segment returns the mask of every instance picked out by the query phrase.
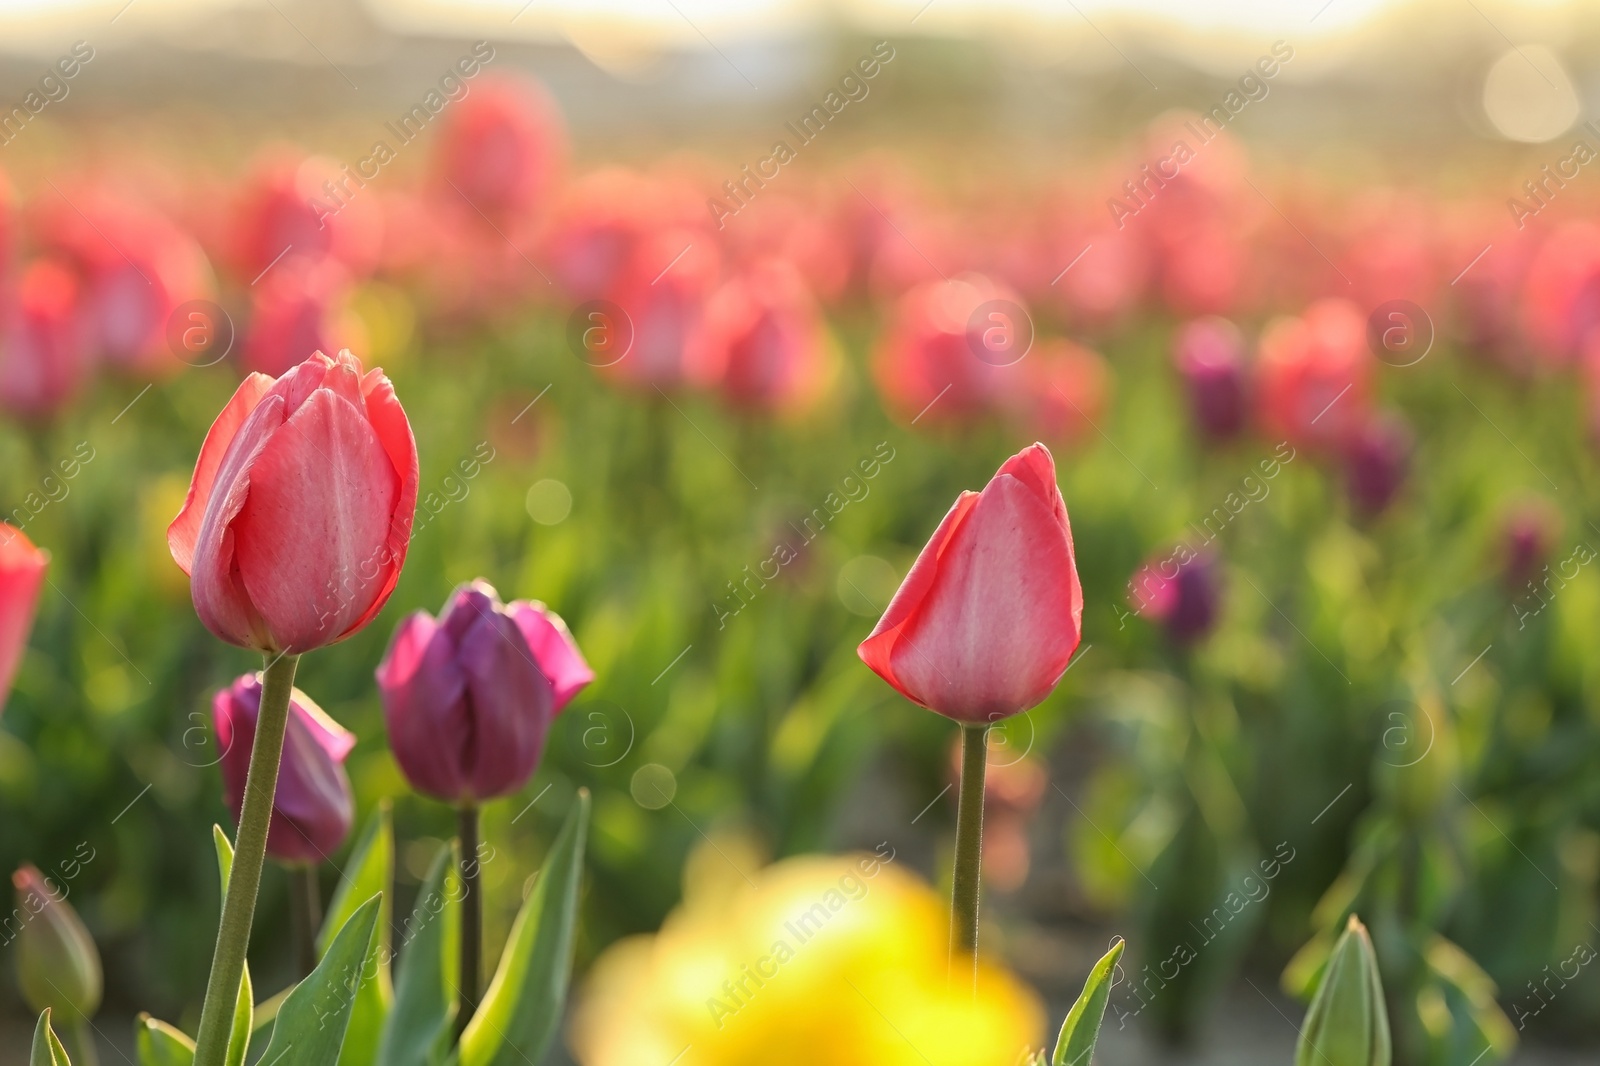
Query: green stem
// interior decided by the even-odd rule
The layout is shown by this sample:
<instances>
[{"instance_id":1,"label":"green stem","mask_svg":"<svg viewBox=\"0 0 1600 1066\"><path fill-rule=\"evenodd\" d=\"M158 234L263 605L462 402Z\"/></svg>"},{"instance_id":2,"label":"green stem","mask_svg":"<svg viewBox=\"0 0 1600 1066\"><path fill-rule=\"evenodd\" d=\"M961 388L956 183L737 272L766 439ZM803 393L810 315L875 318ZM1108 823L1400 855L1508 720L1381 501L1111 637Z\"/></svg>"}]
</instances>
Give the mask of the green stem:
<instances>
[{"instance_id":1,"label":"green stem","mask_svg":"<svg viewBox=\"0 0 1600 1066\"><path fill-rule=\"evenodd\" d=\"M95 1044L90 1032L90 1026L87 1020L81 1020L73 1027L77 1056L77 1066L98 1066L98 1056Z\"/></svg>"},{"instance_id":2,"label":"green stem","mask_svg":"<svg viewBox=\"0 0 1600 1066\"><path fill-rule=\"evenodd\" d=\"M479 860L479 812L476 806L468 804L459 808L459 861L463 892L461 904L460 961L458 1004L455 1026L457 1042L478 1006L481 971L482 907Z\"/></svg>"},{"instance_id":3,"label":"green stem","mask_svg":"<svg viewBox=\"0 0 1600 1066\"><path fill-rule=\"evenodd\" d=\"M263 688L228 888L224 898L218 935L197 1036L193 1066L224 1066L261 877L298 655L283 655L268 658L263 677Z\"/></svg>"},{"instance_id":4,"label":"green stem","mask_svg":"<svg viewBox=\"0 0 1600 1066\"><path fill-rule=\"evenodd\" d=\"M988 725L962 724L962 756L953 880L950 951L950 975L953 982L960 966L967 971L976 990L979 902L981 875L982 829Z\"/></svg>"},{"instance_id":5,"label":"green stem","mask_svg":"<svg viewBox=\"0 0 1600 1066\"><path fill-rule=\"evenodd\" d=\"M321 923L321 901L316 866L309 864L298 864L287 868L290 893L291 931L294 944L296 967L299 977L308 976L316 966L318 959L316 936Z\"/></svg>"}]
</instances>

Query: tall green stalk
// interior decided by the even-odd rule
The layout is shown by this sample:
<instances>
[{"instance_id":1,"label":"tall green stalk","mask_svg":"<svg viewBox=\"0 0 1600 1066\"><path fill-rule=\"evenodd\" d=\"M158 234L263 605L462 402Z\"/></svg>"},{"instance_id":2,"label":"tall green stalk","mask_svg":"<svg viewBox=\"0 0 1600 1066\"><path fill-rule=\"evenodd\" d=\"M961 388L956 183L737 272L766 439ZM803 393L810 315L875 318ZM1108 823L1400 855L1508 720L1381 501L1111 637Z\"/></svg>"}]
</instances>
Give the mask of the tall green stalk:
<instances>
[{"instance_id":1,"label":"tall green stalk","mask_svg":"<svg viewBox=\"0 0 1600 1066\"><path fill-rule=\"evenodd\" d=\"M237 998L248 946L263 865L298 655L269 656L263 674L262 694L228 888L224 898L219 930L197 1036L193 1066L224 1066Z\"/></svg>"},{"instance_id":2,"label":"tall green stalk","mask_svg":"<svg viewBox=\"0 0 1600 1066\"><path fill-rule=\"evenodd\" d=\"M482 967L481 956L482 934L482 901L479 862L479 808L467 803L459 809L459 862L463 888L460 937L460 965L457 1015L455 1021L456 1037L458 1042L477 1008Z\"/></svg>"},{"instance_id":3,"label":"tall green stalk","mask_svg":"<svg viewBox=\"0 0 1600 1066\"><path fill-rule=\"evenodd\" d=\"M963 970L976 990L979 902L981 874L982 830L984 793L989 725L962 724L962 754L953 881L949 970L951 983Z\"/></svg>"}]
</instances>

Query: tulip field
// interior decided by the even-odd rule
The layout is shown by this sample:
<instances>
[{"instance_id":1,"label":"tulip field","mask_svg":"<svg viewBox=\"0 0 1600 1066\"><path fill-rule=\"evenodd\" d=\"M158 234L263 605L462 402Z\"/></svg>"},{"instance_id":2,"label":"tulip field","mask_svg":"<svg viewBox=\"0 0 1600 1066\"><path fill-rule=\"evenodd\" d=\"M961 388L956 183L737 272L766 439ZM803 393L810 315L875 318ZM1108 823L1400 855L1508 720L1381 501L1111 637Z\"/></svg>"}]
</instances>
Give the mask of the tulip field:
<instances>
[{"instance_id":1,"label":"tulip field","mask_svg":"<svg viewBox=\"0 0 1600 1066\"><path fill-rule=\"evenodd\" d=\"M124 140L78 159L0 113L0 864L16 873L0 922L0 1065L273 1066L1015 1066L1264 1061L1231 1019L1246 1003L1299 1066L1474 1066L1592 1061L1600 1033L1600 577L1600 198L1562 168L1428 170L1270 153L1228 124L1240 105L1163 111L1046 174L907 138L858 150L834 132L911 65L904 42L872 37L771 145L601 152L534 66L472 41L420 102L347 162L320 149L326 130L205 151ZM1301 52L1278 40L1237 85L1254 107ZM51 69L71 80L97 72L87 45Z\"/></svg>"}]
</instances>

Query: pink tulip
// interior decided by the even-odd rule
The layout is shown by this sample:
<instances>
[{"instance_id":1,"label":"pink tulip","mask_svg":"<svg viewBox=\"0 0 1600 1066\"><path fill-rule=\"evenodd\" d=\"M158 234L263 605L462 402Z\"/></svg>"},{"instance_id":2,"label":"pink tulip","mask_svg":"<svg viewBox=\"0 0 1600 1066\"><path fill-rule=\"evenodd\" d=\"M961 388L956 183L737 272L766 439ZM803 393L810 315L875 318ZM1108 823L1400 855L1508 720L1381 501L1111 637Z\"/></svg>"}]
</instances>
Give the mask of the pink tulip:
<instances>
[{"instance_id":1,"label":"pink tulip","mask_svg":"<svg viewBox=\"0 0 1600 1066\"><path fill-rule=\"evenodd\" d=\"M828 354L823 327L812 297L796 271L783 261L767 260L749 267L714 293L690 347L691 376L706 384L718 386L732 404L757 410L797 411L818 400L827 382Z\"/></svg>"},{"instance_id":2,"label":"pink tulip","mask_svg":"<svg viewBox=\"0 0 1600 1066\"><path fill-rule=\"evenodd\" d=\"M35 547L21 530L0 522L0 710L4 706L25 652L49 558L48 554Z\"/></svg>"},{"instance_id":3,"label":"pink tulip","mask_svg":"<svg viewBox=\"0 0 1600 1066\"><path fill-rule=\"evenodd\" d=\"M174 560L191 578L192 598L201 620L216 636L232 644L272 652L299 653L339 641L365 626L384 605L397 582L409 543L418 488L418 461L411 427L387 377L377 368L363 375L360 361L346 350L333 360L318 352L276 380L259 373L247 377L214 423L202 447L185 504L167 532Z\"/></svg>"},{"instance_id":4,"label":"pink tulip","mask_svg":"<svg viewBox=\"0 0 1600 1066\"><path fill-rule=\"evenodd\" d=\"M529 79L487 74L469 85L467 95L449 109L439 137L436 166L450 196L465 196L474 208L503 224L542 205L551 192L565 154L565 135L557 108L542 87Z\"/></svg>"},{"instance_id":5,"label":"pink tulip","mask_svg":"<svg viewBox=\"0 0 1600 1066\"><path fill-rule=\"evenodd\" d=\"M267 843L267 854L285 864L316 864L327 860L347 839L355 817L352 786L342 765L355 744L355 736L326 715L317 704L297 688L293 690ZM217 737L225 798L236 823L240 816L262 694L260 675L246 674L216 694L213 703L213 722Z\"/></svg>"},{"instance_id":6,"label":"pink tulip","mask_svg":"<svg viewBox=\"0 0 1600 1066\"><path fill-rule=\"evenodd\" d=\"M1056 483L1053 459L1043 444L1033 444L1005 462L981 493L962 493L912 567L879 623L857 650L862 660L900 693L920 705L963 723L984 724L1033 708L1050 693L1066 669L1081 637L1082 598L1067 511Z\"/></svg>"},{"instance_id":7,"label":"pink tulip","mask_svg":"<svg viewBox=\"0 0 1600 1066\"><path fill-rule=\"evenodd\" d=\"M233 228L230 252L233 265L241 281L253 284L289 260L335 258L357 275L366 275L376 263L382 244L382 220L373 195L351 179L348 164L343 171L330 160L302 158L294 149L278 149L260 159L245 181L228 222Z\"/></svg>"},{"instance_id":8,"label":"pink tulip","mask_svg":"<svg viewBox=\"0 0 1600 1066\"><path fill-rule=\"evenodd\" d=\"M376 674L393 754L414 789L448 803L472 804L513 793L522 787L536 769L553 719L594 676L561 619L541 604L524 601L502 604L494 588L480 579L458 589L438 619L421 610L402 621Z\"/></svg>"},{"instance_id":9,"label":"pink tulip","mask_svg":"<svg viewBox=\"0 0 1600 1066\"><path fill-rule=\"evenodd\" d=\"M31 263L23 273L15 295L0 312L0 408L25 418L40 419L50 418L75 397L87 378L90 366L89 351L80 312L81 286L71 270L53 259Z\"/></svg>"},{"instance_id":10,"label":"pink tulip","mask_svg":"<svg viewBox=\"0 0 1600 1066\"><path fill-rule=\"evenodd\" d=\"M248 370L277 377L308 358L312 353L364 346L365 338L361 323L348 309L350 279L347 271L335 260L296 260L278 264L252 291L252 310L242 347L242 360Z\"/></svg>"},{"instance_id":11,"label":"pink tulip","mask_svg":"<svg viewBox=\"0 0 1600 1066\"><path fill-rule=\"evenodd\" d=\"M1374 359L1367 345L1365 317L1354 303L1338 299L1317 300L1299 318L1281 318L1269 324L1261 339L1258 375L1262 421L1271 433L1285 437L1293 443L1329 449L1339 444L1362 423L1369 411Z\"/></svg>"},{"instance_id":12,"label":"pink tulip","mask_svg":"<svg viewBox=\"0 0 1600 1066\"><path fill-rule=\"evenodd\" d=\"M1012 352L990 357L984 338L989 319L982 314L985 305L1021 307L1018 294L977 274L955 279L930 282L910 290L899 301L893 319L874 356L874 374L895 415L921 424L970 420L1001 409L1016 401L1025 388L1029 355L1018 358ZM1020 321L1010 324L1019 339L1032 323ZM1005 318L1014 312L999 312Z\"/></svg>"}]
</instances>

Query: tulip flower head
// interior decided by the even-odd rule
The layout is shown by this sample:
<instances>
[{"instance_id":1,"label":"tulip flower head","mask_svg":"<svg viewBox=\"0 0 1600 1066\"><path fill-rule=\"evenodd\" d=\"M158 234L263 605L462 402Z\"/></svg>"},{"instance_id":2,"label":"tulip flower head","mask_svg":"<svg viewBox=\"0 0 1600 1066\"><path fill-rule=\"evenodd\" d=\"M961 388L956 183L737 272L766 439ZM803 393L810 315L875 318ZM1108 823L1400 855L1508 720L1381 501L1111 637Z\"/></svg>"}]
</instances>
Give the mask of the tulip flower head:
<instances>
[{"instance_id":1,"label":"tulip flower head","mask_svg":"<svg viewBox=\"0 0 1600 1066\"><path fill-rule=\"evenodd\" d=\"M80 316L82 292L77 276L64 263L46 259L31 263L23 272L14 292L0 307L0 407L10 414L31 419L48 419L75 397L88 375L90 363L86 332Z\"/></svg>"},{"instance_id":2,"label":"tulip flower head","mask_svg":"<svg viewBox=\"0 0 1600 1066\"><path fill-rule=\"evenodd\" d=\"M1359 308L1349 301L1329 298L1313 303L1300 318L1281 318L1268 325L1260 341L1259 382L1258 398L1263 422L1270 430L1297 444L1330 449L1338 446L1368 411L1374 359L1367 345L1365 320Z\"/></svg>"},{"instance_id":3,"label":"tulip flower head","mask_svg":"<svg viewBox=\"0 0 1600 1066\"><path fill-rule=\"evenodd\" d=\"M1185 383L1192 419L1202 435L1209 440L1220 441L1236 437L1245 427L1248 416L1246 371L1242 339L1237 328L1227 319L1212 317L1190 321L1181 331L1176 342L1174 359Z\"/></svg>"},{"instance_id":4,"label":"tulip flower head","mask_svg":"<svg viewBox=\"0 0 1600 1066\"><path fill-rule=\"evenodd\" d=\"M22 924L18 936L17 964L19 983L25 1000L35 1013L49 1009L61 1019L85 1020L93 1016L100 1004L103 987L102 967L97 949L74 909L66 901L66 893L31 865L24 865L12 875L17 895L14 918L20 917Z\"/></svg>"},{"instance_id":5,"label":"tulip flower head","mask_svg":"<svg viewBox=\"0 0 1600 1066\"><path fill-rule=\"evenodd\" d=\"M47 553L35 547L21 531L7 524L0 523L0 708L2 710L24 655L49 557Z\"/></svg>"},{"instance_id":6,"label":"tulip flower head","mask_svg":"<svg viewBox=\"0 0 1600 1066\"><path fill-rule=\"evenodd\" d=\"M293 689L267 844L268 855L285 864L317 864L327 860L346 841L354 821L354 797L343 764L356 740L299 689ZM240 816L262 694L262 682L258 674L246 674L216 695L213 702L213 724L216 732L225 797L236 823Z\"/></svg>"},{"instance_id":7,"label":"tulip flower head","mask_svg":"<svg viewBox=\"0 0 1600 1066\"><path fill-rule=\"evenodd\" d=\"M1220 610L1221 580L1216 558L1212 552L1195 552L1183 546L1166 556L1148 563L1129 581L1129 602L1137 614L1160 624L1176 644L1189 644L1203 637L1214 625Z\"/></svg>"},{"instance_id":8,"label":"tulip flower head","mask_svg":"<svg viewBox=\"0 0 1600 1066\"><path fill-rule=\"evenodd\" d=\"M260 373L248 376L215 421L203 445L183 509L168 528L168 544L176 563L190 576L193 603L203 623L221 639L242 647L297 654L340 641L366 625L383 606L396 584L409 544L418 488L418 460L410 425L387 377L378 368L363 374L361 363L346 350L333 360L318 352L276 380Z\"/></svg>"},{"instance_id":9,"label":"tulip flower head","mask_svg":"<svg viewBox=\"0 0 1600 1066\"><path fill-rule=\"evenodd\" d=\"M1082 598L1067 511L1057 484L1053 460L1046 446L1035 443L1006 461L982 492L963 492L913 565L877 626L858 648L860 659L911 701L962 723L985 724L1028 710L1046 698L1065 671L1081 637Z\"/></svg>"},{"instance_id":10,"label":"tulip flower head","mask_svg":"<svg viewBox=\"0 0 1600 1066\"><path fill-rule=\"evenodd\" d=\"M402 621L376 674L394 757L415 790L450 804L473 804L513 793L524 785L536 769L553 719L594 676L561 619L541 604L522 600L503 604L492 586L480 579L457 589L438 619L421 610Z\"/></svg>"},{"instance_id":11,"label":"tulip flower head","mask_svg":"<svg viewBox=\"0 0 1600 1066\"><path fill-rule=\"evenodd\" d=\"M1406 479L1414 446L1414 435L1406 423L1396 415L1380 414L1363 421L1354 431L1345 445L1345 467L1349 498L1357 512L1368 517L1381 513L1398 494Z\"/></svg>"}]
</instances>

